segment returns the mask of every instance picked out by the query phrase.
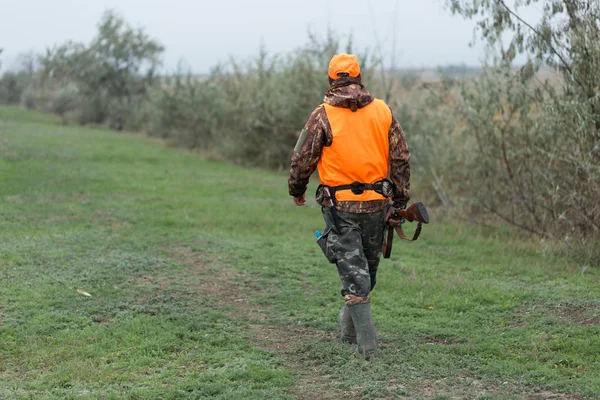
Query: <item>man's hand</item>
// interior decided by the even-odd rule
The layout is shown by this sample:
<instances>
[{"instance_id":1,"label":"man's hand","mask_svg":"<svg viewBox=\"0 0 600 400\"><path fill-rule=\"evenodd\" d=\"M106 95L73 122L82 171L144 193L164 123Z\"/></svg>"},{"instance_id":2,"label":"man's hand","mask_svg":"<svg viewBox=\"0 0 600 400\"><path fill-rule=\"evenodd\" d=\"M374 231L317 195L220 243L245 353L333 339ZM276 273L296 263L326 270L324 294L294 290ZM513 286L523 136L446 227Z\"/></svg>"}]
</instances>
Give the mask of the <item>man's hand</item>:
<instances>
[{"instance_id":1,"label":"man's hand","mask_svg":"<svg viewBox=\"0 0 600 400\"><path fill-rule=\"evenodd\" d=\"M396 213L400 208L398 208L391 206L389 208L385 218L385 220L389 226L395 227L400 225L404 223L405 219L398 216ZM405 209L405 205L404 208L400 209Z\"/></svg>"},{"instance_id":2,"label":"man's hand","mask_svg":"<svg viewBox=\"0 0 600 400\"><path fill-rule=\"evenodd\" d=\"M306 201L305 194L303 194L299 197L293 197L293 199L294 203L298 206L302 206L304 205Z\"/></svg>"}]
</instances>

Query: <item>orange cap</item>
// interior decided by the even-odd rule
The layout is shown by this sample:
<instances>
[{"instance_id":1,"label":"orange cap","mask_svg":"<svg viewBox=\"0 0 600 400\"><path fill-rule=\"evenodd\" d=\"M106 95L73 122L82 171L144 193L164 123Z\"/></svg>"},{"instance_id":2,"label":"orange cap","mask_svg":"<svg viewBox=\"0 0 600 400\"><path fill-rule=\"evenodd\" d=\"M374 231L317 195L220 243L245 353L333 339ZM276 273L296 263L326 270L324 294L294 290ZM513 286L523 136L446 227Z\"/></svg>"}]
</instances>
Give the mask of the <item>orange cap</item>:
<instances>
[{"instance_id":1,"label":"orange cap","mask_svg":"<svg viewBox=\"0 0 600 400\"><path fill-rule=\"evenodd\" d=\"M331 79L335 80L339 78L338 73L348 73L349 76L353 77L357 77L360 73L360 67L356 56L349 54L344 53L333 56L330 62L328 70L328 74Z\"/></svg>"}]
</instances>

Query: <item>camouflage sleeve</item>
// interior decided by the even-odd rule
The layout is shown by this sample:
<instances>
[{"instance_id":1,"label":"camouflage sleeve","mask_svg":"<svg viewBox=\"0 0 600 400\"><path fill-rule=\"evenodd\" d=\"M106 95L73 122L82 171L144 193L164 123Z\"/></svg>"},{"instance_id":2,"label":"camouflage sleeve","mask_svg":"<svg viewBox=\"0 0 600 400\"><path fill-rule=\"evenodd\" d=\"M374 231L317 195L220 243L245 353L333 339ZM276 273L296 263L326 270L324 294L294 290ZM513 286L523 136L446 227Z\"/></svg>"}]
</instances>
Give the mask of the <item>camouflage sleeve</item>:
<instances>
[{"instance_id":1,"label":"camouflage sleeve","mask_svg":"<svg viewBox=\"0 0 600 400\"><path fill-rule=\"evenodd\" d=\"M389 132L389 151L390 177L396 186L396 190L392 199L395 206L406 205L410 198L409 194L410 184L410 155L404 133L398 121L392 114L392 123Z\"/></svg>"},{"instance_id":2,"label":"camouflage sleeve","mask_svg":"<svg viewBox=\"0 0 600 400\"><path fill-rule=\"evenodd\" d=\"M290 176L288 180L289 192L291 196L298 197L305 193L310 175L316 170L321 154L323 146L330 146L332 141L332 132L324 107L318 106L312 113L309 119L301 132L294 150L291 161L291 165Z\"/></svg>"}]
</instances>

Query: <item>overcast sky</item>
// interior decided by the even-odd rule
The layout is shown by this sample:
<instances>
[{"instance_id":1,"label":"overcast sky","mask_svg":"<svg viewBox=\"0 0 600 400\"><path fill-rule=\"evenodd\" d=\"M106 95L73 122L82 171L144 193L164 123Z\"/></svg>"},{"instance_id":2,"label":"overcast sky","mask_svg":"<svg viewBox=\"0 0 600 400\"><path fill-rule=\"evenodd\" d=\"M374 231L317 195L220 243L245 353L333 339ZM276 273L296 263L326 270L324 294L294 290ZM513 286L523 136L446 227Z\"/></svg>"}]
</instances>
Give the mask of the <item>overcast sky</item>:
<instances>
[{"instance_id":1,"label":"overcast sky","mask_svg":"<svg viewBox=\"0 0 600 400\"><path fill-rule=\"evenodd\" d=\"M28 51L42 52L45 48L71 40L88 43L95 34L98 21L106 9L114 8L132 25L145 28L146 32L166 46L164 58L166 69L174 69L180 60L185 60L195 73L207 73L212 66L231 57L245 58L255 55L262 43L270 53L289 52L307 43L307 30L322 34L330 28L345 38L351 34L358 48L372 47L379 43L387 55L392 54L394 37L396 41L396 58L398 66L416 68L452 64L478 65L483 53L483 46L479 42L473 49L468 46L473 37L473 22L451 14L444 6L444 0L306 0L296 1L274 0L19 0L0 0L0 47L5 49L0 59L7 68L13 63L17 54Z\"/></svg>"}]
</instances>

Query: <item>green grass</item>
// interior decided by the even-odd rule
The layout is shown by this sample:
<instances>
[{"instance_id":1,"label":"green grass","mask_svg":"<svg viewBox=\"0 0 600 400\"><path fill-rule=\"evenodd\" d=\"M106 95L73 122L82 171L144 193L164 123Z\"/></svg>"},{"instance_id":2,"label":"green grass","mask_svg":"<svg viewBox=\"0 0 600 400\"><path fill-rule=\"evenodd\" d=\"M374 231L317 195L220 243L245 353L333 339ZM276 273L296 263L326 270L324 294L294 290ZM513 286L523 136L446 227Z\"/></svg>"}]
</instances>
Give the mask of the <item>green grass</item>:
<instances>
[{"instance_id":1,"label":"green grass","mask_svg":"<svg viewBox=\"0 0 600 400\"><path fill-rule=\"evenodd\" d=\"M61 123L60 117L49 113L46 113L35 110L29 110L18 107L0 105L0 121L17 121L31 123L37 123L57 125Z\"/></svg>"},{"instance_id":2,"label":"green grass","mask_svg":"<svg viewBox=\"0 0 600 400\"><path fill-rule=\"evenodd\" d=\"M600 398L600 304L599 273L550 254L540 254L531 243L518 244L504 231L479 229L433 219L416 244L395 243L392 260L382 262L372 305L382 347L379 358L370 363L352 356L352 348L335 340L336 316L342 304L335 267L328 264L315 243L313 231L323 227L319 209L312 200L307 207L296 208L287 196L286 175L230 166L129 134L61 126L51 117L0 107L0 398L261 399L293 399L312 392L311 377L320 389L320 398L464 398L497 399L543 398L554 393L593 398ZM278 339L259 332L275 331L287 341L282 349L274 344ZM91 293L91 298L77 293L77 289Z\"/></svg>"}]
</instances>

